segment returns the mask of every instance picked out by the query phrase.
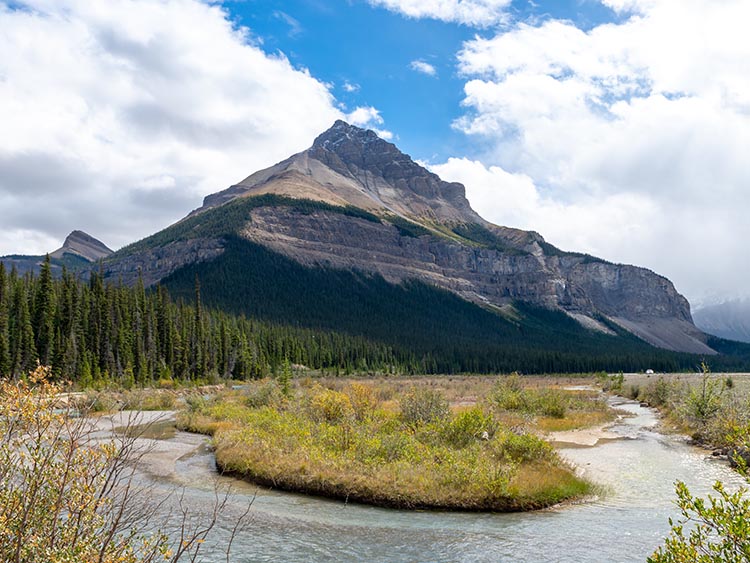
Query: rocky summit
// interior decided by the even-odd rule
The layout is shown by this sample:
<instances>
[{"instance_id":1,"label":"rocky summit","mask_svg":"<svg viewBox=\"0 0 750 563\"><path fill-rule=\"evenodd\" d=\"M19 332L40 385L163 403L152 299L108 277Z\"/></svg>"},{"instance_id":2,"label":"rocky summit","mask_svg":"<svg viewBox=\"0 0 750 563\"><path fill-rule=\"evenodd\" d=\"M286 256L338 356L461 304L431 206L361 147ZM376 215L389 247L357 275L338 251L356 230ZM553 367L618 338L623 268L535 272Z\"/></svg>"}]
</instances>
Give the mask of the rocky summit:
<instances>
[{"instance_id":1,"label":"rocky summit","mask_svg":"<svg viewBox=\"0 0 750 563\"><path fill-rule=\"evenodd\" d=\"M51 267L54 274L59 275L64 265L69 271L79 271L85 274L91 267L91 263L96 262L111 255L113 251L100 241L85 232L78 230L74 230L68 235L59 249L49 253ZM0 262L4 263L7 269L15 267L18 273L38 272L46 256L18 255L0 257Z\"/></svg>"},{"instance_id":2,"label":"rocky summit","mask_svg":"<svg viewBox=\"0 0 750 563\"><path fill-rule=\"evenodd\" d=\"M94 262L110 255L114 252L100 241L84 232L79 230L75 230L68 235L65 240L62 247L51 253L49 257L61 259L67 254L80 257L90 262Z\"/></svg>"},{"instance_id":3,"label":"rocky summit","mask_svg":"<svg viewBox=\"0 0 750 563\"><path fill-rule=\"evenodd\" d=\"M115 253L105 261L107 275L130 282L140 276L148 284L156 283L192 264L211 264L225 253L229 237L256 245L308 268L329 272L344 271L379 277L394 285L414 280L441 288L510 320L517 318L516 304L521 303L565 313L591 331L610 334L626 331L655 346L671 350L704 354L714 354L702 332L693 325L689 304L668 279L643 268L613 263L580 253L562 251L546 242L538 233L494 225L484 220L470 207L463 184L445 182L373 132L339 121L319 136L307 150L252 175L225 190L205 197L203 206L165 230ZM227 280L240 288L243 279Z\"/></svg>"}]
</instances>

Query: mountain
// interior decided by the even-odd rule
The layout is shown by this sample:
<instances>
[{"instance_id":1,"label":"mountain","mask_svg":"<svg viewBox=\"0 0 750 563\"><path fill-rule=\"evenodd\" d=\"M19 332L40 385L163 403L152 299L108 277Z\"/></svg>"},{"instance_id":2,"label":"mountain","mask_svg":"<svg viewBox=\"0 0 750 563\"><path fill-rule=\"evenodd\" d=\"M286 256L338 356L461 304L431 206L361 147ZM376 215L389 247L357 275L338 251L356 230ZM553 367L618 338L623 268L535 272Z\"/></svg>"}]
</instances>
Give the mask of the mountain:
<instances>
[{"instance_id":1,"label":"mountain","mask_svg":"<svg viewBox=\"0 0 750 563\"><path fill-rule=\"evenodd\" d=\"M140 277L147 286L159 282L190 299L197 275L205 302L279 322L344 329L379 338L391 338L396 323L409 324L399 311L411 311L431 328L444 321L423 311L426 303L445 303L430 291L447 292L466 306L454 302L454 327L466 327L466 320L481 309L488 331L498 331L496 342L503 338L500 323L526 332L528 344L543 347L557 327L569 336L561 350L575 352L575 342L607 336L599 345L614 346L629 334L663 349L713 355L704 335L693 325L689 304L667 279L643 268L612 263L590 256L561 250L547 243L538 233L498 226L485 221L470 207L462 184L445 182L374 133L339 121L316 139L310 148L204 199L203 206L167 229L122 249L105 260L106 276L132 283ZM402 301L400 310L385 302L383 296ZM387 315L400 317L391 323Z\"/></svg>"},{"instance_id":2,"label":"mountain","mask_svg":"<svg viewBox=\"0 0 750 563\"><path fill-rule=\"evenodd\" d=\"M86 272L90 269L92 263L109 256L113 253L105 244L84 232L79 230L74 230L65 239L62 246L49 254L53 273L59 274L64 266L70 270ZM46 256L10 255L0 257L0 262L3 262L9 271L14 265L16 269L21 274L32 271L37 273Z\"/></svg>"},{"instance_id":3,"label":"mountain","mask_svg":"<svg viewBox=\"0 0 750 563\"><path fill-rule=\"evenodd\" d=\"M750 343L750 299L735 299L729 301L703 306L694 313L695 324L704 332L723 338L736 341Z\"/></svg>"}]
</instances>

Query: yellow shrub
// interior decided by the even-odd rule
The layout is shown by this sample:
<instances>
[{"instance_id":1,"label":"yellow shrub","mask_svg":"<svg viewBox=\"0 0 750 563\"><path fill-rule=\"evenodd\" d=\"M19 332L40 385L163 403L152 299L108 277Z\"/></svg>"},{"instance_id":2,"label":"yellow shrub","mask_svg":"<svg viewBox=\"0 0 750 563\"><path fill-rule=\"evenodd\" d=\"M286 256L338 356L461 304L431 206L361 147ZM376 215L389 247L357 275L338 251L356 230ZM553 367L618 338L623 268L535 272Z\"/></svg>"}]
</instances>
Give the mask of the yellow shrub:
<instances>
[{"instance_id":1,"label":"yellow shrub","mask_svg":"<svg viewBox=\"0 0 750 563\"><path fill-rule=\"evenodd\" d=\"M354 410L348 396L341 392L328 389L323 389L315 394L312 398L310 405L311 414L317 421L338 422L354 416Z\"/></svg>"}]
</instances>

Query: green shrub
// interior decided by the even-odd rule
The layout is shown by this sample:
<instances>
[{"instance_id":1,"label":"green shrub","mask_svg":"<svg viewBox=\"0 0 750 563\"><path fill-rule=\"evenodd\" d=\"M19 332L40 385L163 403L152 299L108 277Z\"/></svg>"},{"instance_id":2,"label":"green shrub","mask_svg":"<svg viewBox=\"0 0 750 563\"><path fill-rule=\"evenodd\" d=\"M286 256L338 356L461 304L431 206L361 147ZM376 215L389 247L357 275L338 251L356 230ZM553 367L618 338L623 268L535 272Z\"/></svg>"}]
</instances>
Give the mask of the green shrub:
<instances>
[{"instance_id":1,"label":"green shrub","mask_svg":"<svg viewBox=\"0 0 750 563\"><path fill-rule=\"evenodd\" d=\"M93 412L110 412L120 410L120 404L116 395L112 393L103 391L89 393L87 394L81 410Z\"/></svg>"},{"instance_id":2,"label":"green shrub","mask_svg":"<svg viewBox=\"0 0 750 563\"><path fill-rule=\"evenodd\" d=\"M513 411L524 411L528 410L528 403L520 377L516 372L499 380L493 389L492 400L497 407L502 410Z\"/></svg>"},{"instance_id":3,"label":"green shrub","mask_svg":"<svg viewBox=\"0 0 750 563\"><path fill-rule=\"evenodd\" d=\"M668 404L669 401L675 396L676 386L663 377L658 377L655 381L649 384L644 391L643 399L648 402L651 406L660 407Z\"/></svg>"},{"instance_id":4,"label":"green shrub","mask_svg":"<svg viewBox=\"0 0 750 563\"><path fill-rule=\"evenodd\" d=\"M678 481L676 488L678 498L677 502L681 515L677 521L670 520L671 532L664 544L648 559L649 563L735 563L745 562L750 559L750 500L747 495L747 488L742 488L732 493L725 490L721 482L716 482L714 489L718 496L709 495L707 499L693 497L685 484Z\"/></svg>"},{"instance_id":5,"label":"green shrub","mask_svg":"<svg viewBox=\"0 0 750 563\"><path fill-rule=\"evenodd\" d=\"M597 381L601 386L603 391L608 392L621 392L624 381L624 374L621 372L615 375L610 375L603 371L601 371L594 374Z\"/></svg>"},{"instance_id":6,"label":"green shrub","mask_svg":"<svg viewBox=\"0 0 750 563\"><path fill-rule=\"evenodd\" d=\"M475 407L458 414L449 422L444 427L444 439L454 447L462 448L480 439L488 439L494 436L497 426L491 414L485 414L479 407Z\"/></svg>"},{"instance_id":7,"label":"green shrub","mask_svg":"<svg viewBox=\"0 0 750 563\"><path fill-rule=\"evenodd\" d=\"M534 412L545 416L549 416L555 418L564 418L567 408L567 398L564 391L553 389L546 389L536 394L533 408Z\"/></svg>"},{"instance_id":8,"label":"green shrub","mask_svg":"<svg viewBox=\"0 0 750 563\"><path fill-rule=\"evenodd\" d=\"M420 388L414 390L405 396L400 402L401 416L405 423L414 426L432 422L447 420L450 412L448 402L441 392L433 389L425 388Z\"/></svg>"},{"instance_id":9,"label":"green shrub","mask_svg":"<svg viewBox=\"0 0 750 563\"><path fill-rule=\"evenodd\" d=\"M495 455L499 458L518 463L546 460L555 454L551 445L540 438L532 434L523 434L521 435L510 432L505 432L496 439L494 445Z\"/></svg>"},{"instance_id":10,"label":"green shrub","mask_svg":"<svg viewBox=\"0 0 750 563\"><path fill-rule=\"evenodd\" d=\"M565 416L568 407L569 399L568 393L562 390L549 388L540 390L523 387L520 376L513 374L498 381L493 391L492 401L498 409L508 411L516 411L531 415L540 415L561 418Z\"/></svg>"}]
</instances>

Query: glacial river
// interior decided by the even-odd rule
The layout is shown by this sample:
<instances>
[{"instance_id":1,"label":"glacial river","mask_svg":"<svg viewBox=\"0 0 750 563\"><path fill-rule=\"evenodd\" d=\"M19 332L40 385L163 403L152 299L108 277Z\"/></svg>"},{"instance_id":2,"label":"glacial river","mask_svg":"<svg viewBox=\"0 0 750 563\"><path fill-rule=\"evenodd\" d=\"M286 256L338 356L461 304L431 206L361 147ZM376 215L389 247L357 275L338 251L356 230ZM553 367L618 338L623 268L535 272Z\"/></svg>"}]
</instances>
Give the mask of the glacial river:
<instances>
[{"instance_id":1,"label":"glacial river","mask_svg":"<svg viewBox=\"0 0 750 563\"><path fill-rule=\"evenodd\" d=\"M743 481L722 462L710 459L706 451L693 448L678 437L661 435L654 430L657 420L654 412L629 401L617 405L635 416L622 418L609 431L614 436L591 447L561 447L559 451L593 481L603 486L603 493L596 500L531 513L509 514L485 514L388 510L286 493L263 490L237 479L219 478L220 485L232 484L233 492L227 511L202 551L204 562L227 562L223 549L234 519L253 501L248 529L238 534L233 543L231 562L323 563L344 562L392 563L567 562L644 562L669 531L668 518L676 515L674 481L683 479L694 492L705 494L717 478L736 486ZM213 458L202 437L180 432L161 443L181 454L170 468L144 474L144 478L159 489L179 484L184 487L183 503L195 512L207 512L212 505L216 480Z\"/></svg>"}]
</instances>

